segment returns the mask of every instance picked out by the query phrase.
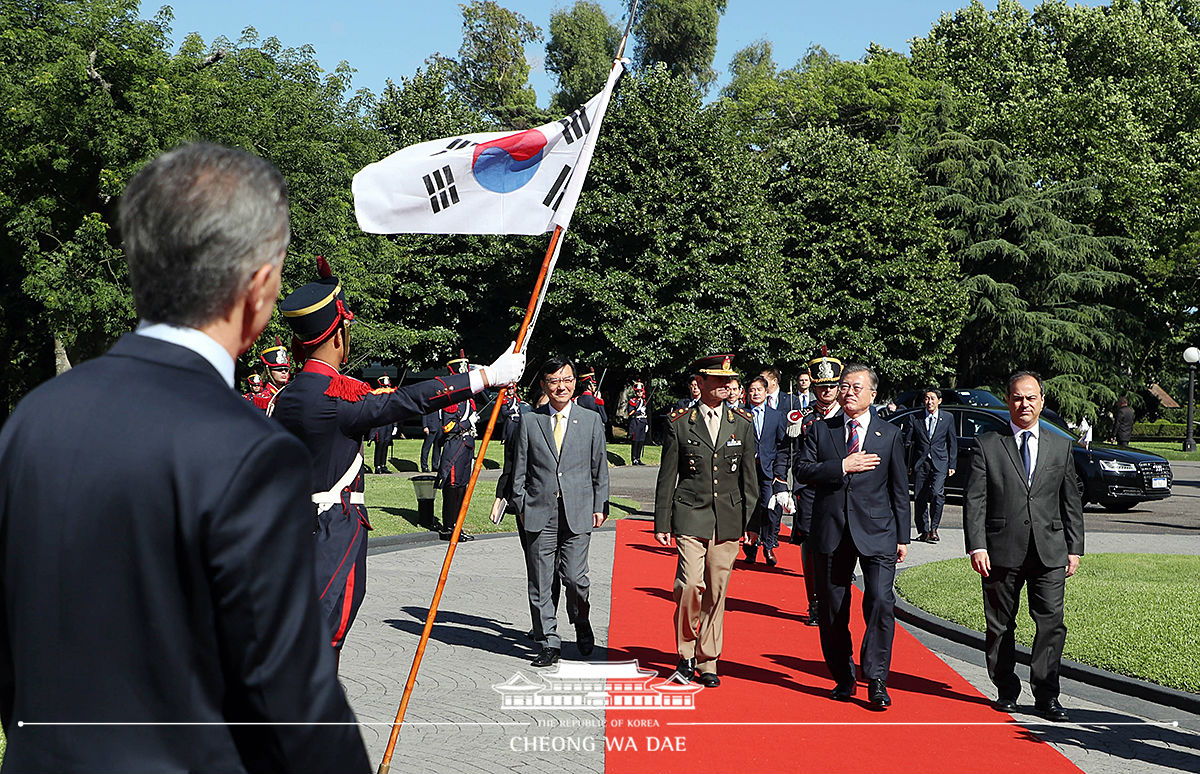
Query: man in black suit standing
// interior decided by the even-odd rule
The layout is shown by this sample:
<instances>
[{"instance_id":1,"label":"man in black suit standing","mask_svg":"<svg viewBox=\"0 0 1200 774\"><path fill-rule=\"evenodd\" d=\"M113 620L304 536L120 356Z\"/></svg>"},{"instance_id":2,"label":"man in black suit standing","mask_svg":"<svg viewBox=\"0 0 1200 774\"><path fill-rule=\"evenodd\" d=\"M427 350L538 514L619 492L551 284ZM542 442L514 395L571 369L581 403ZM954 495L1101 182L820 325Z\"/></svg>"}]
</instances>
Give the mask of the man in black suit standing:
<instances>
[{"instance_id":1,"label":"man in black suit standing","mask_svg":"<svg viewBox=\"0 0 1200 774\"><path fill-rule=\"evenodd\" d=\"M860 651L861 668L868 683L868 698L873 708L884 709L892 703L886 688L894 630L894 580L896 564L906 558L911 528L906 465L900 430L872 414L871 405L877 392L878 379L874 371L865 365L847 364L842 372L838 395L844 414L814 423L806 435L796 472L800 482L812 485L814 497L811 516L801 518L800 531L807 533L817 557L820 638L824 659L836 683L831 698L850 702L856 690L856 679L849 626L852 576L856 561L861 565L864 587L863 611L866 627Z\"/></svg>"},{"instance_id":2,"label":"man in black suit standing","mask_svg":"<svg viewBox=\"0 0 1200 774\"><path fill-rule=\"evenodd\" d=\"M749 536L743 546L747 563L756 562L759 545L763 548L764 559L769 566L777 566L776 551L783 510L791 508L791 495L788 491L788 439L786 435L786 420L781 411L766 406L767 380L760 375L750 380L747 392L756 440L755 448L759 486L759 501L747 529Z\"/></svg>"},{"instance_id":3,"label":"man in black suit standing","mask_svg":"<svg viewBox=\"0 0 1200 774\"><path fill-rule=\"evenodd\" d=\"M1065 581L1075 573L1084 550L1084 526L1071 440L1043 430L1038 420L1044 405L1044 384L1035 372L1018 372L1009 379L1007 397L1010 419L1008 432L989 432L977 437L977 453L973 455L964 504L965 543L974 569L982 576L986 630L985 644L988 673L999 692L995 707L1002 712L1015 712L1021 685L1015 671L1015 622L1023 584L1028 587L1029 610L1035 626L1031 665L1031 685L1037 711L1051 721L1064 722L1069 718L1059 702L1059 670L1066 633L1063 617Z\"/></svg>"},{"instance_id":4,"label":"man in black suit standing","mask_svg":"<svg viewBox=\"0 0 1200 774\"><path fill-rule=\"evenodd\" d=\"M193 143L151 160L130 182L120 203L120 224L140 326L102 355L37 388L20 403L0 434L0 707L7 740L6 771L370 771L366 752L337 678L317 605L312 539L311 460L303 445L233 391L234 360L254 343L273 312L289 237L286 185L275 167L243 151ZM58 438L72 437L84 458L65 477L44 464Z\"/></svg>"},{"instance_id":5,"label":"man in black suit standing","mask_svg":"<svg viewBox=\"0 0 1200 774\"><path fill-rule=\"evenodd\" d=\"M913 417L905 427L905 444L909 454L909 469L913 472L915 496L915 516L920 540L924 542L939 542L938 532L945 502L945 485L948 477L954 475L958 452L958 441L953 419L948 413L940 412L941 392L933 386L924 389L923 398L925 412Z\"/></svg>"}]
</instances>

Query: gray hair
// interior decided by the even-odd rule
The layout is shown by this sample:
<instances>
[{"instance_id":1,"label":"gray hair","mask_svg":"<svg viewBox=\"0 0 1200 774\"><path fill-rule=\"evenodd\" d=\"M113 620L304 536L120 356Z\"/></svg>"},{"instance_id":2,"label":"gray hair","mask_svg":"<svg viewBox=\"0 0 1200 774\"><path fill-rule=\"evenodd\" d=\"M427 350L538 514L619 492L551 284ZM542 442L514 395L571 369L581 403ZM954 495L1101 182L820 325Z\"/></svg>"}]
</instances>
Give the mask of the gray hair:
<instances>
[{"instance_id":1,"label":"gray hair","mask_svg":"<svg viewBox=\"0 0 1200 774\"><path fill-rule=\"evenodd\" d=\"M254 272L264 264L281 264L290 238L286 184L280 172L270 163L245 151L204 143L182 145L150 161L130 181L121 200L119 218L135 305L143 320L202 328L230 309Z\"/></svg>"},{"instance_id":2,"label":"gray hair","mask_svg":"<svg viewBox=\"0 0 1200 774\"><path fill-rule=\"evenodd\" d=\"M871 387L873 391L877 391L879 381L877 373L870 367L866 365L858 363L847 363L842 371L841 378L844 379L851 374L863 372L867 373L871 381Z\"/></svg>"}]
</instances>

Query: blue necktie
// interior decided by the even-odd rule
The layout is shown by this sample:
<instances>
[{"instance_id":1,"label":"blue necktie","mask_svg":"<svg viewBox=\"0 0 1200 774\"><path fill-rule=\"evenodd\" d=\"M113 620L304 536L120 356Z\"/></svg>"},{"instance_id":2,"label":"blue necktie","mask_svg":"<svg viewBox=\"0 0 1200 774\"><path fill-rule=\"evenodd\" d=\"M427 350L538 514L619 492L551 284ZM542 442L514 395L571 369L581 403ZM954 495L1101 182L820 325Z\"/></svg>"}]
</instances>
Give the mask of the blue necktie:
<instances>
[{"instance_id":1,"label":"blue necktie","mask_svg":"<svg viewBox=\"0 0 1200 774\"><path fill-rule=\"evenodd\" d=\"M1029 441L1032 435L1032 431L1024 431L1022 434L1021 454L1026 476L1027 484L1031 483L1031 472L1032 468L1031 459L1031 455L1029 447Z\"/></svg>"},{"instance_id":2,"label":"blue necktie","mask_svg":"<svg viewBox=\"0 0 1200 774\"><path fill-rule=\"evenodd\" d=\"M764 418L763 408L760 404L759 406L754 407L754 418L756 439L761 436Z\"/></svg>"}]
</instances>

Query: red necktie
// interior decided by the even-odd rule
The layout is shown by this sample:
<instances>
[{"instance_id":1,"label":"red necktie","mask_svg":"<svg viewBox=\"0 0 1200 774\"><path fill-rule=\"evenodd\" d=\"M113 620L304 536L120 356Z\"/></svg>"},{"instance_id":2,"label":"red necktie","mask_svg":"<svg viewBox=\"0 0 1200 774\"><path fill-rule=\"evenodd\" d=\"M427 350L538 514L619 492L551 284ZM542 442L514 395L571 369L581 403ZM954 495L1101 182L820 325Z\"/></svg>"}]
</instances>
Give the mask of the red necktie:
<instances>
[{"instance_id":1,"label":"red necktie","mask_svg":"<svg viewBox=\"0 0 1200 774\"><path fill-rule=\"evenodd\" d=\"M848 455L857 453L860 449L860 439L858 433L859 423L854 419L850 419L848 423L851 431L847 452Z\"/></svg>"}]
</instances>

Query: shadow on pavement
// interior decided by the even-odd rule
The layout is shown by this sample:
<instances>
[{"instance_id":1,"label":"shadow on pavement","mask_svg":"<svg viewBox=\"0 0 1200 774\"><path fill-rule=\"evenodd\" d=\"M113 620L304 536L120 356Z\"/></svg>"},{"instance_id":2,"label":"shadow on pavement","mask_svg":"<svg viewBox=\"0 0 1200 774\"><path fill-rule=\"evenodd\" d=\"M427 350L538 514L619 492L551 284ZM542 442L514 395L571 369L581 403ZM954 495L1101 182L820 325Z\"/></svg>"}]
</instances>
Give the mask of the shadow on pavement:
<instances>
[{"instance_id":1,"label":"shadow on pavement","mask_svg":"<svg viewBox=\"0 0 1200 774\"><path fill-rule=\"evenodd\" d=\"M526 632L512 627L510 621L503 621L450 611L440 610L429 638L447 645L470 647L496 654L522 659L529 659L537 650L533 642L527 638ZM411 618L405 619L385 619L384 623L406 633L419 637L423 629L428 610L421 607L409 606L401 609Z\"/></svg>"},{"instance_id":2,"label":"shadow on pavement","mask_svg":"<svg viewBox=\"0 0 1200 774\"><path fill-rule=\"evenodd\" d=\"M1169 726L1144 723L1138 718L1109 710L1084 710L1067 708L1073 724L1043 725L1031 729L1039 739L1053 744L1077 746L1082 749L1098 751L1129 762L1128 771L1137 771L1136 761L1183 771L1200 771L1200 735ZM1164 720L1169 722L1172 710L1164 708ZM1030 707L1023 707L1021 711L1030 711Z\"/></svg>"}]
</instances>

